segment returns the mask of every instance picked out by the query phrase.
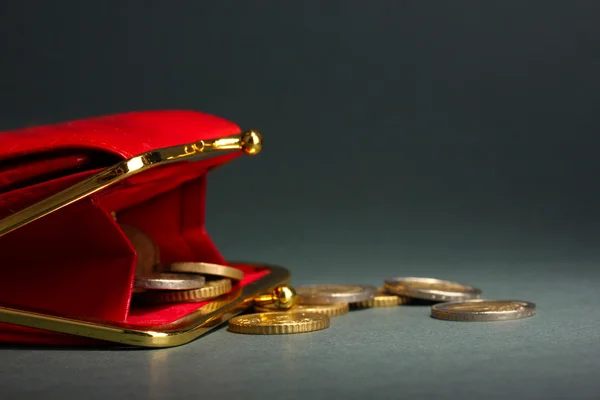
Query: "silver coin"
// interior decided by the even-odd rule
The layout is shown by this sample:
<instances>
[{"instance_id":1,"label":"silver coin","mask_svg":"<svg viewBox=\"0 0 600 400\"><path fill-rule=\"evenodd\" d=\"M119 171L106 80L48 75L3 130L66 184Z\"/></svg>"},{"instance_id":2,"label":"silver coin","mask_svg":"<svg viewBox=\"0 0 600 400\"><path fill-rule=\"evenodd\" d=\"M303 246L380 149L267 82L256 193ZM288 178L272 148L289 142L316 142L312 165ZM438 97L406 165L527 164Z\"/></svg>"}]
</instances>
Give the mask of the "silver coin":
<instances>
[{"instance_id":1,"label":"silver coin","mask_svg":"<svg viewBox=\"0 0 600 400\"><path fill-rule=\"evenodd\" d=\"M203 276L195 275L190 275L178 273L173 274L165 273L154 273L135 277L134 282L134 287L138 289L157 290L191 290L203 288L205 284L205 279Z\"/></svg>"},{"instance_id":2,"label":"silver coin","mask_svg":"<svg viewBox=\"0 0 600 400\"><path fill-rule=\"evenodd\" d=\"M431 311L432 318L455 321L498 321L511 320L531 317L536 314L536 305L530 302L517 300L496 300L475 299L463 301L450 302L433 305Z\"/></svg>"},{"instance_id":3,"label":"silver coin","mask_svg":"<svg viewBox=\"0 0 600 400\"><path fill-rule=\"evenodd\" d=\"M390 293L419 299L435 301L455 301L481 298L482 290L455 282L442 280L431 278L409 277L397 277L385 280L385 290Z\"/></svg>"},{"instance_id":4,"label":"silver coin","mask_svg":"<svg viewBox=\"0 0 600 400\"><path fill-rule=\"evenodd\" d=\"M158 268L165 272L182 273L209 275L213 275L241 281L244 277L244 272L240 269L224 265L201 262L177 262L166 265L159 265Z\"/></svg>"},{"instance_id":5,"label":"silver coin","mask_svg":"<svg viewBox=\"0 0 600 400\"><path fill-rule=\"evenodd\" d=\"M306 305L319 305L339 303L352 303L371 300L377 294L377 290L376 286L366 285L340 284L315 284L295 287L296 291L296 303Z\"/></svg>"}]
</instances>

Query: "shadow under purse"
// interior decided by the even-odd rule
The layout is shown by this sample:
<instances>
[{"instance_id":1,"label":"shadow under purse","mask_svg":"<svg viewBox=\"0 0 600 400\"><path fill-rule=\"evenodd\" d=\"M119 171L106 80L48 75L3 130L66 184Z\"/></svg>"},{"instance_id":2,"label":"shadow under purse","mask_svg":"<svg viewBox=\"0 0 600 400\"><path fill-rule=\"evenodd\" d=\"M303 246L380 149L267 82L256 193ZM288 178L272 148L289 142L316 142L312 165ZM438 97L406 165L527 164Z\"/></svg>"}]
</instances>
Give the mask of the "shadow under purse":
<instances>
[{"instance_id":1,"label":"shadow under purse","mask_svg":"<svg viewBox=\"0 0 600 400\"><path fill-rule=\"evenodd\" d=\"M128 113L11 131L0 132L0 289L0 342L43 345L76 345L121 344L146 347L167 347L180 345L191 341L252 306L253 299L289 281L289 272L282 267L242 262L227 262L215 247L204 228L206 177L210 170L244 154L255 155L262 149L262 137L255 131L241 132L238 126L221 118L193 111L155 111ZM137 259L144 256L125 227L132 227L147 236L156 247L162 264L200 262L232 267L242 272L228 292L214 298L150 304L133 301Z\"/></svg>"}]
</instances>

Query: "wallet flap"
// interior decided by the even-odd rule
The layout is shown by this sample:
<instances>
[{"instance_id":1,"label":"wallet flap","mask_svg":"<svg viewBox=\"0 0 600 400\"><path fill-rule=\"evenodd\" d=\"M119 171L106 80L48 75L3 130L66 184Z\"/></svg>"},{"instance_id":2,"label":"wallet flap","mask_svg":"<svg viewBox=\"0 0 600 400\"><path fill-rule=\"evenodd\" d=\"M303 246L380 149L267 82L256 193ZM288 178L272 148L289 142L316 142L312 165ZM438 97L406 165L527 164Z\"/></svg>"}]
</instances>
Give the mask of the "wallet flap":
<instances>
[{"instance_id":1,"label":"wallet flap","mask_svg":"<svg viewBox=\"0 0 600 400\"><path fill-rule=\"evenodd\" d=\"M231 135L239 132L240 128L235 124L220 117L194 111L179 110L142 111L90 118L67 122L0 132L0 162L39 153L51 153L73 149L107 152L125 159L153 150L196 141Z\"/></svg>"}]
</instances>

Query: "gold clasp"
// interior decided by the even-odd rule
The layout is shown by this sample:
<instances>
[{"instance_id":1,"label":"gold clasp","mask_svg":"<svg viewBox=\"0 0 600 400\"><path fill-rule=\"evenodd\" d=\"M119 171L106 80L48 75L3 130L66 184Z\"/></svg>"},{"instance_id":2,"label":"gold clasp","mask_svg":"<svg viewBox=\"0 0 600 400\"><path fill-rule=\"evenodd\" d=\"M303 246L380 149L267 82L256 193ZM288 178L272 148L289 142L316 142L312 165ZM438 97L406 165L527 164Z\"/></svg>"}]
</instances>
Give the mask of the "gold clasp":
<instances>
[{"instance_id":1,"label":"gold clasp","mask_svg":"<svg viewBox=\"0 0 600 400\"><path fill-rule=\"evenodd\" d=\"M260 295L254 298L254 304L260 306L270 305L271 304L280 309L289 309L294 305L296 297L296 292L292 287L285 285L281 285L274 288L272 292Z\"/></svg>"},{"instance_id":2,"label":"gold clasp","mask_svg":"<svg viewBox=\"0 0 600 400\"><path fill-rule=\"evenodd\" d=\"M239 149L250 155L254 155L260 152L262 148L262 136L257 131L251 130L241 134L212 140L200 140L193 144L193 148L200 153L205 153L215 151L235 150Z\"/></svg>"}]
</instances>

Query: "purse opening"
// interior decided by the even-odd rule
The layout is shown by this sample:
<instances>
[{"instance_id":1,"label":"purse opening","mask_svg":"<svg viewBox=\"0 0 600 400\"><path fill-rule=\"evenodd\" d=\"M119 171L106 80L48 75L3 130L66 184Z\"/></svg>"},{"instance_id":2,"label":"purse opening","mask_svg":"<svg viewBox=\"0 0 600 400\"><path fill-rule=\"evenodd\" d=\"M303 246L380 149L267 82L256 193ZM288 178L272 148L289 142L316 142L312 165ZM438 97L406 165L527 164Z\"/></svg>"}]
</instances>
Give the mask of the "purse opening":
<instances>
[{"instance_id":1,"label":"purse opening","mask_svg":"<svg viewBox=\"0 0 600 400\"><path fill-rule=\"evenodd\" d=\"M50 181L87 171L100 169L108 167L122 160L121 158L114 154L97 150L87 149L57 149L51 151L26 155L19 157L0 161L0 194L21 189L41 183Z\"/></svg>"},{"instance_id":2,"label":"purse opening","mask_svg":"<svg viewBox=\"0 0 600 400\"><path fill-rule=\"evenodd\" d=\"M79 316L83 315L104 320L122 322L126 320L129 312L137 256L134 248L118 223L134 226L149 235L159 248L161 262L198 261L227 264L204 229L206 183L208 171L235 156L230 154L194 162L180 161L159 166L128 178L0 237L0 252L4 254L4 263L15 266L6 270L0 284L0 303L14 303L30 307L41 307L49 311ZM10 203L16 209L53 194L89 176L99 170L87 170L0 194L0 211L5 214L11 211ZM159 313L166 322L188 311L195 305L152 308L153 320L157 320ZM148 321L137 312L137 323Z\"/></svg>"}]
</instances>

